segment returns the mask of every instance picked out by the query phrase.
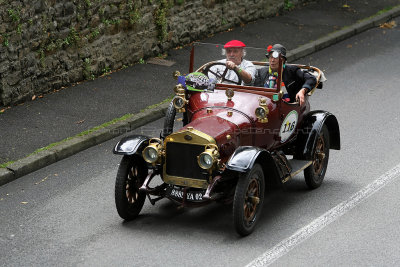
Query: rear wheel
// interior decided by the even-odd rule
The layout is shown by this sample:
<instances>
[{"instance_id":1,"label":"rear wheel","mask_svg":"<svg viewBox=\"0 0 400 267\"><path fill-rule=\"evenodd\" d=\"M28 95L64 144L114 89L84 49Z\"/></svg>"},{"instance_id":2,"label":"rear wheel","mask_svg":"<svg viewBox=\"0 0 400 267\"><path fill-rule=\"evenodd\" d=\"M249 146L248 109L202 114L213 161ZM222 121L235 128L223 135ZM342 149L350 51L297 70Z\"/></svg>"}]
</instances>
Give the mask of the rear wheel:
<instances>
[{"instance_id":1,"label":"rear wheel","mask_svg":"<svg viewBox=\"0 0 400 267\"><path fill-rule=\"evenodd\" d=\"M142 185L145 179L148 172L147 167L143 159L139 157L131 156L124 156L121 161L117 174L115 188L115 200L117 211L121 218L127 220L131 220L137 217L141 210L145 201L146 193L138 191L141 185Z\"/></svg>"},{"instance_id":2,"label":"rear wheel","mask_svg":"<svg viewBox=\"0 0 400 267\"><path fill-rule=\"evenodd\" d=\"M312 189L318 188L322 184L327 168L329 157L329 146L330 148L329 132L326 125L323 125L322 129L316 141L315 146L313 150L313 162L309 167L304 170L305 181L308 187Z\"/></svg>"},{"instance_id":3,"label":"rear wheel","mask_svg":"<svg viewBox=\"0 0 400 267\"><path fill-rule=\"evenodd\" d=\"M233 209L234 225L236 230L240 235L244 236L248 235L252 233L259 218L262 207L263 206L265 185L263 170L259 164L255 164L253 168L247 173L241 177L240 177L236 187L233 204Z\"/></svg>"}]
</instances>

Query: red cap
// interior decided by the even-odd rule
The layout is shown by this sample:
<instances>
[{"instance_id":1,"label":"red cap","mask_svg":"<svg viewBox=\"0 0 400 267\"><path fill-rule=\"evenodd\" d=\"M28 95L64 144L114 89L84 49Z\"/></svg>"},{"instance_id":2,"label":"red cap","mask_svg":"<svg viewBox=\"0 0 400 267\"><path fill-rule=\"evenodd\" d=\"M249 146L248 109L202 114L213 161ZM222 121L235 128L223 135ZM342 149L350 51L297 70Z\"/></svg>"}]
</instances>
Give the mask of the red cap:
<instances>
[{"instance_id":1,"label":"red cap","mask_svg":"<svg viewBox=\"0 0 400 267\"><path fill-rule=\"evenodd\" d=\"M224 45L224 48L228 48L237 47L242 48L246 46L244 43L238 40L232 40L228 42Z\"/></svg>"}]
</instances>

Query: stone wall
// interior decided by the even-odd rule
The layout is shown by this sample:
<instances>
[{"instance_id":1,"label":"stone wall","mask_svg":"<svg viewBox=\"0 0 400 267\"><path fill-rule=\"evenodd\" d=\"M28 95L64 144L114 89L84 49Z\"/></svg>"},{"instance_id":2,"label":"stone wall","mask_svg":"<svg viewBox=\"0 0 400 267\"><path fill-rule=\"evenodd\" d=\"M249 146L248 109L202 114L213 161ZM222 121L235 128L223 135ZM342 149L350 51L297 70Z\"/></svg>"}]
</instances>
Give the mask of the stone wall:
<instances>
[{"instance_id":1,"label":"stone wall","mask_svg":"<svg viewBox=\"0 0 400 267\"><path fill-rule=\"evenodd\" d=\"M85 79L91 79L98 75L164 52L170 48L203 38L210 34L226 30L234 26L274 14L288 4L295 4L303 0L197 0L65 0L61 1L51 0L0 0L0 107L20 102L32 97Z\"/></svg>"}]
</instances>

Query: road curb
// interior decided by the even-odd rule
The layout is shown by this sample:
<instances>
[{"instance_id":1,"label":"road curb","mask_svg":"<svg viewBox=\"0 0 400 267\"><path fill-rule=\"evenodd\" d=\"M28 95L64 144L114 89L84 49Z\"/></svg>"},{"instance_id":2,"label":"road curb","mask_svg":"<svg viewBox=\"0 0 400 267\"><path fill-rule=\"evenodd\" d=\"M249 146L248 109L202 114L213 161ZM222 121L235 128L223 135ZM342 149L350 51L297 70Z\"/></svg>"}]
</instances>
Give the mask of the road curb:
<instances>
[{"instance_id":1,"label":"road curb","mask_svg":"<svg viewBox=\"0 0 400 267\"><path fill-rule=\"evenodd\" d=\"M73 155L86 149L131 131L148 123L158 119L164 116L169 103L163 103L154 108L145 110L123 121L117 122L113 124L82 136L76 136L66 140L57 145L46 150L41 151L22 159L20 159L5 168L0 168L0 185L3 185L18 178L42 168Z\"/></svg>"},{"instance_id":2,"label":"road curb","mask_svg":"<svg viewBox=\"0 0 400 267\"><path fill-rule=\"evenodd\" d=\"M27 174L31 173L39 169L66 158L86 149L133 130L148 123L163 117L169 104L170 103L163 103L154 108L147 109L140 113L134 115L128 119L123 121L117 122L111 125L90 133L86 135L73 137L47 150L44 150L17 161L4 168L0 168L0 186ZM400 6L398 6L380 15L372 17L338 31L329 34L319 39L289 51L287 55L288 61L294 61L301 58L360 33L380 25L395 17L400 16Z\"/></svg>"}]
</instances>

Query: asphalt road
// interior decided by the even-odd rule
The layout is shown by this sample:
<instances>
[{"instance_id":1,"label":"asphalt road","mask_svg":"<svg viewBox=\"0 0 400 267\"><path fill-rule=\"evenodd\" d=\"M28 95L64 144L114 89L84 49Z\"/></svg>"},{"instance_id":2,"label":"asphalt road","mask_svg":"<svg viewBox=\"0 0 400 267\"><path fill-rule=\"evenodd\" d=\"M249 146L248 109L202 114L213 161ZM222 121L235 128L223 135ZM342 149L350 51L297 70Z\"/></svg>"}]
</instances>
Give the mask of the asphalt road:
<instances>
[{"instance_id":1,"label":"asphalt road","mask_svg":"<svg viewBox=\"0 0 400 267\"><path fill-rule=\"evenodd\" d=\"M323 90L318 90L311 98L311 108L328 110L337 116L341 129L342 151L331 151L328 169L323 185L319 189L311 191L307 189L302 175L298 175L281 190L273 191L267 198L260 223L252 235L245 238L238 237L232 226L231 207L217 204L195 209L176 210L175 206L166 200L161 201L154 206L146 202L140 217L132 222L123 222L116 213L113 196L114 180L120 157L111 153L112 147L120 138L96 146L0 187L0 259L0 265L9 266L92 265L109 266L113 265L130 266L242 266L255 263L256 259L278 266L347 266L358 265L381 266L394 266L399 264L398 241L400 237L398 227L400 220L399 205L400 173L382 176L400 164L400 112L398 104L400 97L399 83L400 27L390 29L373 29L303 59L300 63L309 63L324 69L328 79ZM383 177L391 177L372 194L363 194L362 202L350 202L352 196ZM322 220L321 216L328 213L334 215L331 220L313 231L306 231L302 237L296 239L296 233ZM157 121L138 130L146 134L158 134L163 121ZM340 203L354 203L341 213L331 213ZM273 249L280 244L288 249L281 251Z\"/></svg>"}]
</instances>

